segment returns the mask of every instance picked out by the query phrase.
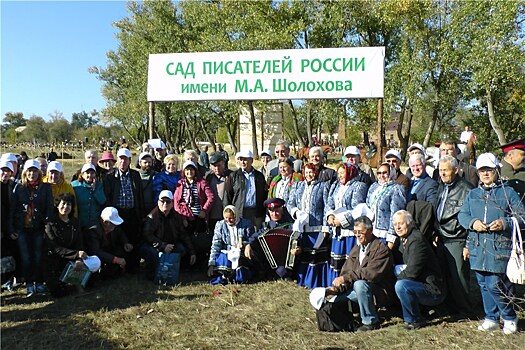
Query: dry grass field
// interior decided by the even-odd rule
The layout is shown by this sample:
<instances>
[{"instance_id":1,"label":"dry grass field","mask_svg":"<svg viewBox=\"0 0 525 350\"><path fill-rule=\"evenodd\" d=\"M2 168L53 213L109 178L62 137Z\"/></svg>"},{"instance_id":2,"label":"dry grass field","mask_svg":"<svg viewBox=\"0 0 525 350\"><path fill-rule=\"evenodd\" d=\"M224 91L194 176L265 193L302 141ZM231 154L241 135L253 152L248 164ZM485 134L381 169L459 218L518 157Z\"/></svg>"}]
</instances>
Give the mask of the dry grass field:
<instances>
[{"instance_id":1,"label":"dry grass field","mask_svg":"<svg viewBox=\"0 0 525 350\"><path fill-rule=\"evenodd\" d=\"M478 320L453 321L446 317L433 319L428 327L410 333L403 329L399 309L390 309L392 316L386 316L382 329L366 333L324 333L317 330L314 310L308 302L308 289L296 286L293 282L277 281L246 285L212 286L204 282L204 275L193 276L183 272L180 285L175 287L158 287L144 280L142 275L124 276L116 280L99 282L82 293L55 300L44 297L26 299L23 290L1 294L1 349L158 349L162 348L185 349L441 349L522 349L525 339L524 332L505 337L500 331L488 334L477 331ZM196 277L201 281L188 282Z\"/></svg>"}]
</instances>

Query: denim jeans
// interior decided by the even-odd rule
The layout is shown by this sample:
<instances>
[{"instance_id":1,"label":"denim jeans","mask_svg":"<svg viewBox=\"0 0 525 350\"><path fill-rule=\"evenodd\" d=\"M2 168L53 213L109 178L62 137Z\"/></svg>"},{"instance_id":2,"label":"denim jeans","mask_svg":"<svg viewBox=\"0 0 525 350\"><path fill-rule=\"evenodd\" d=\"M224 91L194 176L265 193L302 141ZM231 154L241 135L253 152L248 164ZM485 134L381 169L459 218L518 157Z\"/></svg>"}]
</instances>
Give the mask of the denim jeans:
<instances>
[{"instance_id":1,"label":"denim jeans","mask_svg":"<svg viewBox=\"0 0 525 350\"><path fill-rule=\"evenodd\" d=\"M19 248L21 265L23 273L26 283L31 283L35 282L40 283L44 282L43 273L43 261L42 261L44 245L44 229L23 229L18 232L17 244Z\"/></svg>"},{"instance_id":2,"label":"denim jeans","mask_svg":"<svg viewBox=\"0 0 525 350\"><path fill-rule=\"evenodd\" d=\"M423 321L421 314L419 305L434 306L442 303L445 298L445 295L431 293L424 283L417 281L404 279L402 280L398 280L395 285L395 291L402 305L403 317L404 321L408 323L414 323Z\"/></svg>"},{"instance_id":3,"label":"denim jeans","mask_svg":"<svg viewBox=\"0 0 525 350\"><path fill-rule=\"evenodd\" d=\"M147 243L142 243L139 247L138 252L140 257L145 260L146 279L147 278L153 281L157 267L159 264L159 251ZM183 255L185 251L184 245L177 243L172 251L174 253L178 253Z\"/></svg>"},{"instance_id":4,"label":"denim jeans","mask_svg":"<svg viewBox=\"0 0 525 350\"><path fill-rule=\"evenodd\" d=\"M334 302L339 302L343 298L347 298L353 302L358 303L361 319L363 324L368 325L379 323L376 307L374 303L373 284L367 281L363 280L358 280L353 283L353 288L341 294L334 298Z\"/></svg>"},{"instance_id":5,"label":"denim jeans","mask_svg":"<svg viewBox=\"0 0 525 350\"><path fill-rule=\"evenodd\" d=\"M480 287L485 315L485 319L496 322L500 322L500 315L503 320L513 320L517 317L511 299L511 284L505 274L498 274L481 271L475 271L477 280Z\"/></svg>"}]
</instances>

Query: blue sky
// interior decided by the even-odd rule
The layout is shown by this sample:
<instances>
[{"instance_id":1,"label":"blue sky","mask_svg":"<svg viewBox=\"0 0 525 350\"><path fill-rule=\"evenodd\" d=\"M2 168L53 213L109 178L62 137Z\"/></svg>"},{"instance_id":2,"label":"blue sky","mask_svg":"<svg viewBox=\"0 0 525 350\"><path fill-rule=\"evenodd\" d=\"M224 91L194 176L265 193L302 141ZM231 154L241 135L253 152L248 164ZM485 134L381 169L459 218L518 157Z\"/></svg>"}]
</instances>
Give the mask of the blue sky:
<instances>
[{"instance_id":1,"label":"blue sky","mask_svg":"<svg viewBox=\"0 0 525 350\"><path fill-rule=\"evenodd\" d=\"M116 30L111 24L126 16L126 3L121 1L9 1L0 0L1 22L1 117L7 112L23 112L26 119L35 114L49 120L49 114L57 110L63 113L69 121L73 112L100 110L106 105L100 91L101 83L87 69L92 66L106 67L106 51L117 49Z\"/></svg>"}]
</instances>

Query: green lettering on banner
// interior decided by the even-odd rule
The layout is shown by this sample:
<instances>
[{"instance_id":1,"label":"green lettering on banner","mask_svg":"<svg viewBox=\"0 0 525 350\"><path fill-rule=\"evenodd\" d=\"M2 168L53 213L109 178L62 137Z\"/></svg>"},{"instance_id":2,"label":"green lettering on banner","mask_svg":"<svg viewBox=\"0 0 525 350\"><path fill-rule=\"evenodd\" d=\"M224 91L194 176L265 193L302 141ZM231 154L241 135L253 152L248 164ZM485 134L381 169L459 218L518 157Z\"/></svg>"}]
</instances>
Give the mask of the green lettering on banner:
<instances>
[{"instance_id":1,"label":"green lettering on banner","mask_svg":"<svg viewBox=\"0 0 525 350\"><path fill-rule=\"evenodd\" d=\"M336 91L342 91L343 89L343 82L341 81L337 81L335 82L336 84Z\"/></svg>"},{"instance_id":2,"label":"green lettering on banner","mask_svg":"<svg viewBox=\"0 0 525 350\"><path fill-rule=\"evenodd\" d=\"M317 91L325 91L324 87L323 84L324 86L324 81L317 81Z\"/></svg>"},{"instance_id":3,"label":"green lettering on banner","mask_svg":"<svg viewBox=\"0 0 525 350\"><path fill-rule=\"evenodd\" d=\"M243 72L242 62L238 61L235 63L235 67L233 73L234 74L243 74L244 70Z\"/></svg>"},{"instance_id":4,"label":"green lettering on banner","mask_svg":"<svg viewBox=\"0 0 525 350\"><path fill-rule=\"evenodd\" d=\"M353 71L353 61L351 57L348 61L347 61L344 57L343 60L343 67L342 71Z\"/></svg>"},{"instance_id":5,"label":"green lettering on banner","mask_svg":"<svg viewBox=\"0 0 525 350\"><path fill-rule=\"evenodd\" d=\"M267 72L271 73L271 62L273 62L269 60L265 60L262 69L261 68L260 73L264 73L265 71L269 71ZM255 71L255 66L254 68L254 73L258 73L260 72Z\"/></svg>"},{"instance_id":6,"label":"green lettering on banner","mask_svg":"<svg viewBox=\"0 0 525 350\"><path fill-rule=\"evenodd\" d=\"M322 66L322 63L320 59L313 59L310 64L311 66L311 70L316 73L320 71Z\"/></svg>"},{"instance_id":7,"label":"green lettering on banner","mask_svg":"<svg viewBox=\"0 0 525 350\"><path fill-rule=\"evenodd\" d=\"M332 81L327 81L325 85L326 92L327 91L333 91L334 89L334 82Z\"/></svg>"},{"instance_id":8,"label":"green lettering on banner","mask_svg":"<svg viewBox=\"0 0 525 350\"><path fill-rule=\"evenodd\" d=\"M251 89L250 92L267 92L267 89L264 89L262 82L260 79L257 79L254 86L253 91Z\"/></svg>"},{"instance_id":9,"label":"green lettering on banner","mask_svg":"<svg viewBox=\"0 0 525 350\"><path fill-rule=\"evenodd\" d=\"M223 62L213 62L213 74L223 74L224 72L224 66Z\"/></svg>"},{"instance_id":10,"label":"green lettering on banner","mask_svg":"<svg viewBox=\"0 0 525 350\"><path fill-rule=\"evenodd\" d=\"M296 83L293 81L292 81L288 83L287 88L288 91L293 92L297 91L297 83Z\"/></svg>"},{"instance_id":11,"label":"green lettering on banner","mask_svg":"<svg viewBox=\"0 0 525 350\"><path fill-rule=\"evenodd\" d=\"M310 65L310 61L306 59L302 59L301 62L301 72L302 74L309 65Z\"/></svg>"},{"instance_id":12,"label":"green lettering on banner","mask_svg":"<svg viewBox=\"0 0 525 350\"><path fill-rule=\"evenodd\" d=\"M344 87L345 91L351 91L352 89L352 82L348 80L346 82L345 80L345 85Z\"/></svg>"},{"instance_id":13,"label":"green lettering on banner","mask_svg":"<svg viewBox=\"0 0 525 350\"><path fill-rule=\"evenodd\" d=\"M296 91L305 91L306 89L306 82L302 81L303 82L299 82L299 84L297 86Z\"/></svg>"},{"instance_id":14,"label":"green lettering on banner","mask_svg":"<svg viewBox=\"0 0 525 350\"><path fill-rule=\"evenodd\" d=\"M175 75L175 73L170 71L170 66L171 68L174 64L175 63L171 62L167 64L166 69L166 73L169 75Z\"/></svg>"},{"instance_id":15,"label":"green lettering on banner","mask_svg":"<svg viewBox=\"0 0 525 350\"><path fill-rule=\"evenodd\" d=\"M287 73L285 72L291 73L292 71L292 61L290 60L290 56L284 56L284 60L282 60L282 68L281 72L283 73Z\"/></svg>"},{"instance_id":16,"label":"green lettering on banner","mask_svg":"<svg viewBox=\"0 0 525 350\"><path fill-rule=\"evenodd\" d=\"M208 93L209 91L209 87L211 84L206 83L202 83L201 85L200 83L202 93Z\"/></svg>"},{"instance_id":17,"label":"green lettering on banner","mask_svg":"<svg viewBox=\"0 0 525 350\"><path fill-rule=\"evenodd\" d=\"M235 92L248 92L248 83L247 79L243 79L245 80L236 80L235 88Z\"/></svg>"},{"instance_id":18,"label":"green lettering on banner","mask_svg":"<svg viewBox=\"0 0 525 350\"><path fill-rule=\"evenodd\" d=\"M333 60L333 62L332 66L334 71L339 72L341 71L341 69L336 67L336 64L339 62L341 62L341 58L337 58Z\"/></svg>"},{"instance_id":19,"label":"green lettering on banner","mask_svg":"<svg viewBox=\"0 0 525 350\"><path fill-rule=\"evenodd\" d=\"M359 67L362 66L362 71L366 70L365 69L365 59L363 56L363 59L362 57L358 63L358 58L355 58L355 69L356 71L359 70Z\"/></svg>"},{"instance_id":20,"label":"green lettering on banner","mask_svg":"<svg viewBox=\"0 0 525 350\"><path fill-rule=\"evenodd\" d=\"M200 84L193 84L189 83L191 84L182 84L181 94L182 93L188 93L192 94L195 93L199 93L201 92L201 88Z\"/></svg>"},{"instance_id":21,"label":"green lettering on banner","mask_svg":"<svg viewBox=\"0 0 525 350\"><path fill-rule=\"evenodd\" d=\"M231 61L229 61L224 64L224 70L226 73L227 74L234 74L234 71L230 71L229 68L230 65L234 63Z\"/></svg>"},{"instance_id":22,"label":"green lettering on banner","mask_svg":"<svg viewBox=\"0 0 525 350\"><path fill-rule=\"evenodd\" d=\"M325 60L323 63L323 70L327 72L332 72L332 68L331 70L328 66L327 68L327 63L328 63L333 60L330 58L326 59Z\"/></svg>"},{"instance_id":23,"label":"green lettering on banner","mask_svg":"<svg viewBox=\"0 0 525 350\"><path fill-rule=\"evenodd\" d=\"M285 92L286 90L286 79L273 79L273 91L276 92Z\"/></svg>"},{"instance_id":24,"label":"green lettering on banner","mask_svg":"<svg viewBox=\"0 0 525 350\"><path fill-rule=\"evenodd\" d=\"M222 84L217 83L218 87L219 87L218 92L219 93L226 93L226 83L222 83Z\"/></svg>"},{"instance_id":25,"label":"green lettering on banner","mask_svg":"<svg viewBox=\"0 0 525 350\"><path fill-rule=\"evenodd\" d=\"M210 62L204 61L203 64L203 73L204 75L209 74L213 74L212 71L212 63Z\"/></svg>"},{"instance_id":26,"label":"green lettering on banner","mask_svg":"<svg viewBox=\"0 0 525 350\"><path fill-rule=\"evenodd\" d=\"M315 82L311 81L309 81L306 85L306 89L310 92L312 92L316 90L315 87L316 86Z\"/></svg>"},{"instance_id":27,"label":"green lettering on banner","mask_svg":"<svg viewBox=\"0 0 525 350\"><path fill-rule=\"evenodd\" d=\"M171 62L167 64L166 69L166 73L169 75L176 75L180 73L186 79L188 75L193 76L191 77L195 78L194 68L194 64L193 62L189 62L185 70L184 67L182 63L181 62L177 63L177 64L174 71L172 69L175 64Z\"/></svg>"},{"instance_id":28,"label":"green lettering on banner","mask_svg":"<svg viewBox=\"0 0 525 350\"><path fill-rule=\"evenodd\" d=\"M252 71L255 75L256 74L264 73L264 71L260 71L259 69L260 61L258 60L252 61L253 63L253 67ZM247 74L249 74L249 69L248 67ZM249 68L249 65L248 66Z\"/></svg>"}]
</instances>

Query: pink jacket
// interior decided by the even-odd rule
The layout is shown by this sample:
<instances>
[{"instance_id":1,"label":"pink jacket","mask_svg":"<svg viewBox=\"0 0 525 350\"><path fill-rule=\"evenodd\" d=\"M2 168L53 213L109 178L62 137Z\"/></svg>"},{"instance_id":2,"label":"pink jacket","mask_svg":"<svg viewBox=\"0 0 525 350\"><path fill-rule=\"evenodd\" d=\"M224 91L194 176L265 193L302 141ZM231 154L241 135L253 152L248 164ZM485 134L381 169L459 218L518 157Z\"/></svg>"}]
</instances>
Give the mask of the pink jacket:
<instances>
[{"instance_id":1,"label":"pink jacket","mask_svg":"<svg viewBox=\"0 0 525 350\"><path fill-rule=\"evenodd\" d=\"M183 197L184 184L186 181L185 177L179 181L174 194L174 206L176 211L183 216L189 220L194 220L194 217L190 207ZM206 215L206 220L208 217L208 212L211 208L214 200L214 196L213 192L206 181L203 179L199 179L197 182L197 191L200 205L202 209Z\"/></svg>"}]
</instances>

